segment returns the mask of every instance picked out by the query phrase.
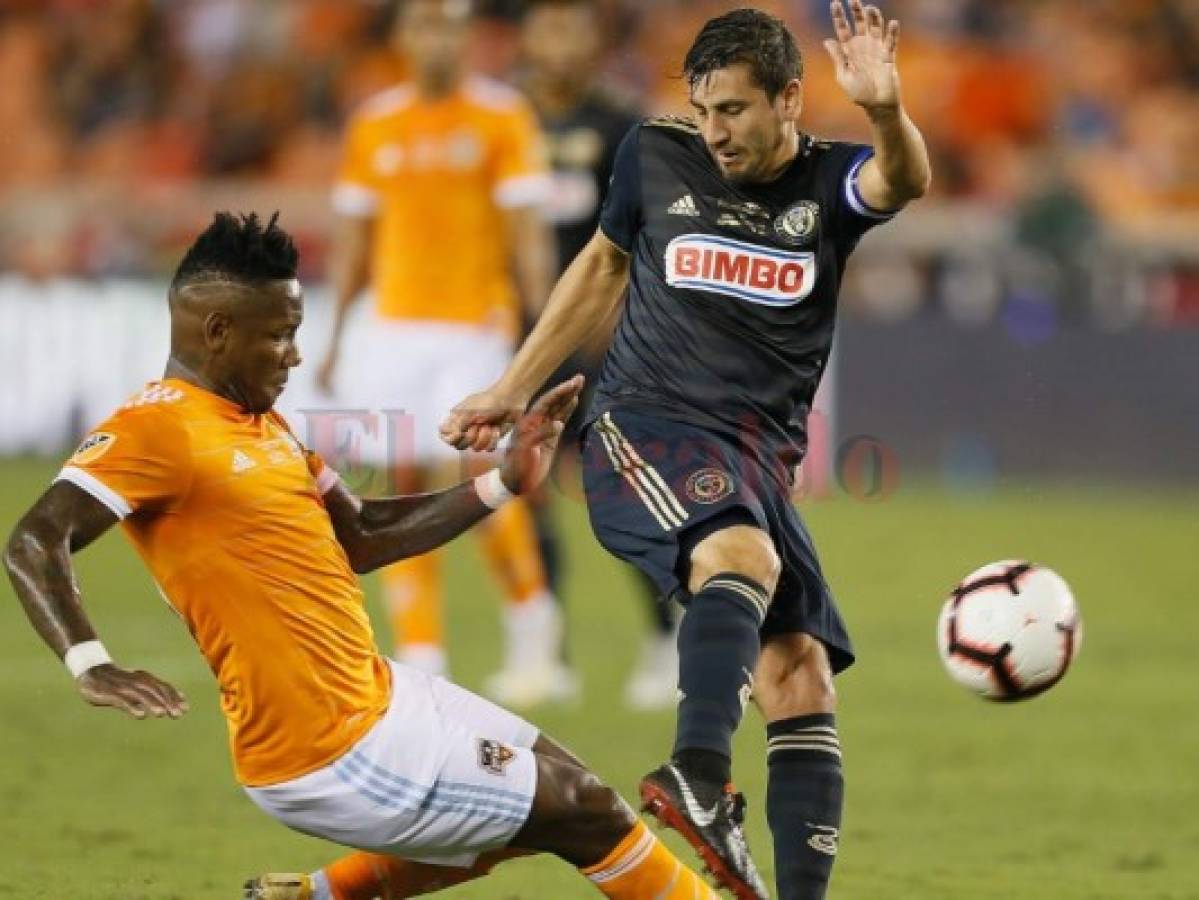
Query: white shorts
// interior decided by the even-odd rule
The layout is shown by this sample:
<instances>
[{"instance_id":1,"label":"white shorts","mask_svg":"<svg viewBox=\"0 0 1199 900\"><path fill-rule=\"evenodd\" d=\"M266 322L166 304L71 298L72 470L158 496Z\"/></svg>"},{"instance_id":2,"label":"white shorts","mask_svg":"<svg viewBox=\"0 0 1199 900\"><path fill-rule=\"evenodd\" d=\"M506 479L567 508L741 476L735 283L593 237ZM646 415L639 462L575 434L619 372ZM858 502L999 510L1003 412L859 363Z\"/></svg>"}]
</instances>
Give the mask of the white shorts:
<instances>
[{"instance_id":1,"label":"white shorts","mask_svg":"<svg viewBox=\"0 0 1199 900\"><path fill-rule=\"evenodd\" d=\"M537 784L536 756L530 749L540 733L532 724L444 679L392 662L392 699L385 716L341 758L323 768L285 783L244 789L260 808L292 829L351 847L434 864L465 867L472 865L480 853L507 845L528 818Z\"/></svg>"},{"instance_id":2,"label":"white shorts","mask_svg":"<svg viewBox=\"0 0 1199 900\"><path fill-rule=\"evenodd\" d=\"M357 335L347 335L338 381L337 401L341 409L365 410L370 414L349 438L361 462L380 467L410 464L424 465L459 459L459 452L439 439L438 428L451 409L468 395L488 387L502 375L513 354L512 338L497 329L447 322L388 320L373 315Z\"/></svg>"}]
</instances>

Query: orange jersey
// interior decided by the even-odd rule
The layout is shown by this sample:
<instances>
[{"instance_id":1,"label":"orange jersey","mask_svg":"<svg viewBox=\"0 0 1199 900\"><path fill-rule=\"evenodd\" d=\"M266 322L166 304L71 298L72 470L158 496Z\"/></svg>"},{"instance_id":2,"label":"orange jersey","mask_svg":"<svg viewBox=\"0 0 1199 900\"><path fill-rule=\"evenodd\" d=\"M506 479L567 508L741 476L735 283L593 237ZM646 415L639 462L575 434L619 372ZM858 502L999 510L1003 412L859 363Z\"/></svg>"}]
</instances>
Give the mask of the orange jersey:
<instances>
[{"instance_id":1,"label":"orange jersey","mask_svg":"<svg viewBox=\"0 0 1199 900\"><path fill-rule=\"evenodd\" d=\"M385 713L390 697L390 672L377 651L359 587L320 496L337 478L318 456L302 449L278 414L249 415L232 402L183 381L168 379L150 384L98 428L83 443L59 475L91 494L114 511L168 601L183 618L218 680L238 779L250 787L283 782L320 768L345 753Z\"/></svg>"},{"instance_id":2,"label":"orange jersey","mask_svg":"<svg viewBox=\"0 0 1199 900\"><path fill-rule=\"evenodd\" d=\"M334 208L343 215L375 217L370 280L378 314L387 318L449 321L513 329L518 318L517 297L511 276L502 210L538 204L547 198L550 184L534 112L513 89L481 78L471 78L455 93L439 101L422 100L412 86L400 86L368 100L350 123L339 180L333 196Z\"/></svg>"}]
</instances>

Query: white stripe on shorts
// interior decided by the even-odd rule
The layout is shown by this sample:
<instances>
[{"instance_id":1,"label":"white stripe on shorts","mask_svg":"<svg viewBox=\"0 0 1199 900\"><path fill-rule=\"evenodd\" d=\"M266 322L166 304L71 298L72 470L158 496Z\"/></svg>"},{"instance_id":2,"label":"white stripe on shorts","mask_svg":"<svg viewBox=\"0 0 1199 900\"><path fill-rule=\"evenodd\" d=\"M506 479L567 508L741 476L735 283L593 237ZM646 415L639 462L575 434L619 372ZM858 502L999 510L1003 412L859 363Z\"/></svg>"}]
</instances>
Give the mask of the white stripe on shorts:
<instances>
[{"instance_id":1,"label":"white stripe on shorts","mask_svg":"<svg viewBox=\"0 0 1199 900\"><path fill-rule=\"evenodd\" d=\"M352 750L334 765L335 774L358 792L383 806L406 809L426 809L438 812L451 812L474 817L500 818L523 823L528 813L528 799L518 794L481 786L439 781L431 786L424 786L374 765L364 755Z\"/></svg>"},{"instance_id":2,"label":"white stripe on shorts","mask_svg":"<svg viewBox=\"0 0 1199 900\"><path fill-rule=\"evenodd\" d=\"M689 518L689 514L654 467L645 463L634 447L622 434L608 412L595 423L614 469L626 479L665 531L679 527Z\"/></svg>"}]
</instances>

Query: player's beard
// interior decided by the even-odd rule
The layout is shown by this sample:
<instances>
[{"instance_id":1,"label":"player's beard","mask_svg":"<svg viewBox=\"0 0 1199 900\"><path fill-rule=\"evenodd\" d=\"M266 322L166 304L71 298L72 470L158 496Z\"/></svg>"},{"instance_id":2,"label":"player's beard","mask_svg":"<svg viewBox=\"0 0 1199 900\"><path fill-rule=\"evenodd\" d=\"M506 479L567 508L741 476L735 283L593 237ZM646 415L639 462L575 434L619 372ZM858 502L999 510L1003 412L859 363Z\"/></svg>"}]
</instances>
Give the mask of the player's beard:
<instances>
[{"instance_id":1,"label":"player's beard","mask_svg":"<svg viewBox=\"0 0 1199 900\"><path fill-rule=\"evenodd\" d=\"M719 149L708 148L723 177L732 184L741 185L767 182L773 180L780 172L767 171L772 167L772 161L780 145L780 140L772 141L755 136L749 136L746 140L733 147L723 147ZM729 169L719 156L722 151L736 153L735 161L739 164L734 168Z\"/></svg>"},{"instance_id":2,"label":"player's beard","mask_svg":"<svg viewBox=\"0 0 1199 900\"><path fill-rule=\"evenodd\" d=\"M748 180L747 175L751 174L746 165L747 155L743 148L731 148L723 147L718 149L708 146L709 153L724 179L735 184L743 183ZM721 153L731 151L736 153L735 161L740 165L731 170L721 158Z\"/></svg>"},{"instance_id":3,"label":"player's beard","mask_svg":"<svg viewBox=\"0 0 1199 900\"><path fill-rule=\"evenodd\" d=\"M785 137L773 143L757 142L751 151L743 151L744 166L732 175L725 173L729 181L736 184L765 184L775 181L787 170L794 158L794 154L781 153L785 145Z\"/></svg>"}]
</instances>

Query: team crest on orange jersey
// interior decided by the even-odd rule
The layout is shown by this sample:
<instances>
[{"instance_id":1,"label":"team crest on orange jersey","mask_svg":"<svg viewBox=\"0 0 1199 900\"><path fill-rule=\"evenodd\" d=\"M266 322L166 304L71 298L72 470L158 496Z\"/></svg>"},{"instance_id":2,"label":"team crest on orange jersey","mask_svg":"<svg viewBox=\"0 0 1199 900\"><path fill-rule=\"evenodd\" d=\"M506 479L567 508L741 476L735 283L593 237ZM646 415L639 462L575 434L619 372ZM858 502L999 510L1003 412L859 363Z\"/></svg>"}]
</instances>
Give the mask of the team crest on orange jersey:
<instances>
[{"instance_id":1,"label":"team crest on orange jersey","mask_svg":"<svg viewBox=\"0 0 1199 900\"><path fill-rule=\"evenodd\" d=\"M87 437L76 450L69 462L76 465L85 465L103 456L116 441L116 436L107 432L95 432Z\"/></svg>"},{"instance_id":2,"label":"team crest on orange jersey","mask_svg":"<svg viewBox=\"0 0 1199 900\"><path fill-rule=\"evenodd\" d=\"M484 771L497 775L504 775L506 767L515 757L514 751L498 741L490 739L479 739L478 743L479 751L479 765Z\"/></svg>"}]
</instances>

